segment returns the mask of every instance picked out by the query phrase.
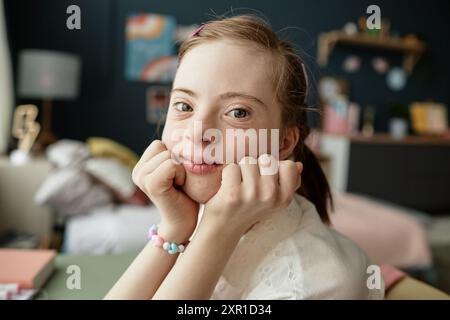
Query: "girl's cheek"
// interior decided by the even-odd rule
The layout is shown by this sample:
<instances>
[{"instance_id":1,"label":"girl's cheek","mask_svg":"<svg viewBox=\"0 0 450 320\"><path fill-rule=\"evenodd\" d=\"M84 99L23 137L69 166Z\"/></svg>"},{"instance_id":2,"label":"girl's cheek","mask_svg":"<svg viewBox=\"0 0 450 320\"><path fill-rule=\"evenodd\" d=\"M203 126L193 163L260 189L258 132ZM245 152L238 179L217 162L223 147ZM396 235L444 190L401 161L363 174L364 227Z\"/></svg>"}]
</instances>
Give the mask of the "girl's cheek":
<instances>
[{"instance_id":1,"label":"girl's cheek","mask_svg":"<svg viewBox=\"0 0 450 320\"><path fill-rule=\"evenodd\" d=\"M178 128L170 121L166 121L163 132L162 137L162 141L166 146L169 149L180 139L181 139L183 132L182 128Z\"/></svg>"},{"instance_id":2,"label":"girl's cheek","mask_svg":"<svg viewBox=\"0 0 450 320\"><path fill-rule=\"evenodd\" d=\"M162 136L162 138L161 139L163 143L167 146L167 134L168 130L166 126L165 127L163 131Z\"/></svg>"},{"instance_id":3,"label":"girl's cheek","mask_svg":"<svg viewBox=\"0 0 450 320\"><path fill-rule=\"evenodd\" d=\"M179 160L179 158L183 153L183 136L185 131L184 128L178 128L172 126L167 122L163 132L162 141L165 145L168 150L171 151L172 155L175 160Z\"/></svg>"}]
</instances>

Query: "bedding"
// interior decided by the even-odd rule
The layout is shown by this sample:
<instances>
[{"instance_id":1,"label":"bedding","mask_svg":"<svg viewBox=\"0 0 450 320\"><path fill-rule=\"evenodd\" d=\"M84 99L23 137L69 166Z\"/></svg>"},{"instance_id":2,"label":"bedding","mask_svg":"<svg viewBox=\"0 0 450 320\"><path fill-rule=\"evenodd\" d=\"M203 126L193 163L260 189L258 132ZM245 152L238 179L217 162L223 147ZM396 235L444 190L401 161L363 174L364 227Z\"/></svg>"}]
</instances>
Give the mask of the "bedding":
<instances>
[{"instance_id":1,"label":"bedding","mask_svg":"<svg viewBox=\"0 0 450 320\"><path fill-rule=\"evenodd\" d=\"M46 150L46 155L48 160L58 168L75 167L79 167L90 155L89 150L85 144L79 141L74 140L64 139L65 140L60 140L49 146Z\"/></svg>"},{"instance_id":2,"label":"bedding","mask_svg":"<svg viewBox=\"0 0 450 320\"><path fill-rule=\"evenodd\" d=\"M95 255L115 253L120 253L141 250L147 242L147 238L148 228L155 223L159 223L159 213L155 206L116 205L118 206L111 205L93 210L88 214L76 216L67 220L64 240L63 251L68 254L91 254Z\"/></svg>"},{"instance_id":3,"label":"bedding","mask_svg":"<svg viewBox=\"0 0 450 320\"><path fill-rule=\"evenodd\" d=\"M354 241L367 253L375 264L389 264L400 268L417 267L429 267L432 263L431 251L429 247L425 230L422 222L426 220L422 215L414 213L404 208L371 199L366 197L348 193L333 193L335 209L330 217L331 223L334 228Z\"/></svg>"},{"instance_id":4,"label":"bedding","mask_svg":"<svg viewBox=\"0 0 450 320\"><path fill-rule=\"evenodd\" d=\"M113 198L110 192L104 186L93 183L87 174L77 168L66 168L57 170L50 174L39 188L34 199L37 204L42 205L46 205L50 207L62 216L82 214L94 208L103 206L112 203Z\"/></svg>"},{"instance_id":5,"label":"bedding","mask_svg":"<svg viewBox=\"0 0 450 320\"><path fill-rule=\"evenodd\" d=\"M376 264L382 265L386 264L398 267L429 267L432 263L431 254L428 245L424 228L419 220L407 210L396 207L361 196L345 193L334 193L335 210L331 215L332 227L357 243ZM120 253L134 250L139 251L147 242L146 233L150 225L159 221L159 216L157 208L151 205L147 206L120 205L118 206L107 206L93 210L89 214L70 218L67 223L65 238L65 249L67 253L76 254L93 254Z\"/></svg>"}]
</instances>

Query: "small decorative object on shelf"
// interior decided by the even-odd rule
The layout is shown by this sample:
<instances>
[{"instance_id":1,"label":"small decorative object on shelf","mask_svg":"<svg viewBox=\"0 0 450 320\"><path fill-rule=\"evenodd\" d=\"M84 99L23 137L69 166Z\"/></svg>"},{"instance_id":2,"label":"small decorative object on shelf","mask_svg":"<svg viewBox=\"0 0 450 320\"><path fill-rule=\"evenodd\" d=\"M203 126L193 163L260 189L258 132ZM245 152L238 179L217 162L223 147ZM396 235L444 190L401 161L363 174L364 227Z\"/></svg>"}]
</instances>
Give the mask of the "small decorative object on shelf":
<instances>
[{"instance_id":1,"label":"small decorative object on shelf","mask_svg":"<svg viewBox=\"0 0 450 320\"><path fill-rule=\"evenodd\" d=\"M379 74L382 75L386 74L389 68L389 64L385 58L379 57L375 57L372 61L372 65L374 70Z\"/></svg>"},{"instance_id":2,"label":"small decorative object on shelf","mask_svg":"<svg viewBox=\"0 0 450 320\"><path fill-rule=\"evenodd\" d=\"M408 124L407 120L400 118L393 118L389 120L389 132L392 138L397 139L401 139L407 136L408 132Z\"/></svg>"},{"instance_id":3,"label":"small decorative object on shelf","mask_svg":"<svg viewBox=\"0 0 450 320\"><path fill-rule=\"evenodd\" d=\"M366 137L372 137L374 134L374 128L375 114L375 110L372 106L368 106L364 109L363 116L363 120L362 135Z\"/></svg>"},{"instance_id":4,"label":"small decorative object on shelf","mask_svg":"<svg viewBox=\"0 0 450 320\"><path fill-rule=\"evenodd\" d=\"M348 73L355 73L359 71L361 66L361 58L355 55L350 55L344 60L343 65L343 70Z\"/></svg>"},{"instance_id":5,"label":"small decorative object on shelf","mask_svg":"<svg viewBox=\"0 0 450 320\"><path fill-rule=\"evenodd\" d=\"M411 104L410 109L413 130L418 134L427 135L441 135L446 133L448 129L448 121L447 110L446 105L432 102L415 102Z\"/></svg>"},{"instance_id":6,"label":"small decorative object on shelf","mask_svg":"<svg viewBox=\"0 0 450 320\"><path fill-rule=\"evenodd\" d=\"M367 28L367 17L363 16L361 16L358 21L358 24L361 32L375 38L384 38L389 37L390 31L390 21L387 19L381 19L381 28L377 29L378 28L373 28L371 29Z\"/></svg>"},{"instance_id":7,"label":"small decorative object on shelf","mask_svg":"<svg viewBox=\"0 0 450 320\"><path fill-rule=\"evenodd\" d=\"M348 35L353 35L357 34L358 30L358 29L355 23L351 22L347 22L349 23L346 23L343 29L344 33Z\"/></svg>"},{"instance_id":8,"label":"small decorative object on shelf","mask_svg":"<svg viewBox=\"0 0 450 320\"><path fill-rule=\"evenodd\" d=\"M393 67L388 73L386 79L387 84L389 88L393 91L401 91L406 86L407 82L407 76L405 72L402 68L398 67Z\"/></svg>"},{"instance_id":9,"label":"small decorative object on shelf","mask_svg":"<svg viewBox=\"0 0 450 320\"><path fill-rule=\"evenodd\" d=\"M12 135L19 140L17 149L12 151L10 155L11 162L16 165L21 165L29 161L30 155L30 151L40 131L40 125L35 121L38 113L38 108L34 105L21 105L16 108L14 114L14 118L12 131Z\"/></svg>"},{"instance_id":10,"label":"small decorative object on shelf","mask_svg":"<svg viewBox=\"0 0 450 320\"><path fill-rule=\"evenodd\" d=\"M319 82L319 90L320 104L323 109L323 117L321 125L322 129L326 132L342 134L352 134L358 132L359 122L359 115L360 109L358 105L349 101L348 94L348 84L346 80L330 77L323 77Z\"/></svg>"}]
</instances>

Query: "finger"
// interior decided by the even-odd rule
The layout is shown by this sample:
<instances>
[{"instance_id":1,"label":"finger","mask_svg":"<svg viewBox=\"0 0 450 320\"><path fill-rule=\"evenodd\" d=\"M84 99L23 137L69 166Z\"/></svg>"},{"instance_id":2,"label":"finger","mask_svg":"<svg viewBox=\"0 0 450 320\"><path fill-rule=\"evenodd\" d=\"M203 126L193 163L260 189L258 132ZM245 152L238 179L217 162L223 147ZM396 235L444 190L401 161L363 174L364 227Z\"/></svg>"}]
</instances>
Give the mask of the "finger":
<instances>
[{"instance_id":1,"label":"finger","mask_svg":"<svg viewBox=\"0 0 450 320\"><path fill-rule=\"evenodd\" d=\"M170 151L167 150L155 155L154 157L150 159L145 163L142 166L140 170L139 175L144 175L149 174L151 173L165 161L168 159L171 159L171 155Z\"/></svg>"},{"instance_id":2,"label":"finger","mask_svg":"<svg viewBox=\"0 0 450 320\"><path fill-rule=\"evenodd\" d=\"M260 175L263 176L277 175L278 174L279 162L274 156L266 154L262 154L258 159L258 163Z\"/></svg>"},{"instance_id":3,"label":"finger","mask_svg":"<svg viewBox=\"0 0 450 320\"><path fill-rule=\"evenodd\" d=\"M279 172L279 177L280 193L281 201L284 202L290 199L295 191L298 183L299 175L298 171L299 171L298 167L295 162L290 160L280 161Z\"/></svg>"},{"instance_id":4,"label":"finger","mask_svg":"<svg viewBox=\"0 0 450 320\"><path fill-rule=\"evenodd\" d=\"M146 149L141 157L140 161L145 162L154 157L155 155L164 151L168 149L166 147L161 140L154 140Z\"/></svg>"},{"instance_id":5,"label":"finger","mask_svg":"<svg viewBox=\"0 0 450 320\"><path fill-rule=\"evenodd\" d=\"M172 159L167 159L158 166L152 173L145 176L148 179L150 176L151 181L147 181L148 183L152 183L154 187L159 187L163 189L168 189L173 186L174 183L178 185L182 185L184 184L186 172L183 166L175 163Z\"/></svg>"},{"instance_id":6,"label":"finger","mask_svg":"<svg viewBox=\"0 0 450 320\"><path fill-rule=\"evenodd\" d=\"M260 183L263 188L267 193L272 194L277 192L278 186L278 162L276 158L272 156L267 154L262 154L258 159L258 163L260 175Z\"/></svg>"},{"instance_id":7,"label":"finger","mask_svg":"<svg viewBox=\"0 0 450 320\"><path fill-rule=\"evenodd\" d=\"M259 181L260 175L259 170L258 163L256 159L251 157L243 157L239 163L239 166L241 170L242 179L242 183L248 186L255 186Z\"/></svg>"},{"instance_id":8,"label":"finger","mask_svg":"<svg viewBox=\"0 0 450 320\"><path fill-rule=\"evenodd\" d=\"M222 185L224 186L231 187L240 185L242 181L241 171L239 166L238 165L234 163L229 163L231 164L226 165L222 171Z\"/></svg>"},{"instance_id":9,"label":"finger","mask_svg":"<svg viewBox=\"0 0 450 320\"><path fill-rule=\"evenodd\" d=\"M133 169L132 176L134 181L136 177L137 176L138 176L141 169L149 159L150 159L155 155L166 150L165 145L159 140L154 140L146 149L142 155L138 162Z\"/></svg>"}]
</instances>

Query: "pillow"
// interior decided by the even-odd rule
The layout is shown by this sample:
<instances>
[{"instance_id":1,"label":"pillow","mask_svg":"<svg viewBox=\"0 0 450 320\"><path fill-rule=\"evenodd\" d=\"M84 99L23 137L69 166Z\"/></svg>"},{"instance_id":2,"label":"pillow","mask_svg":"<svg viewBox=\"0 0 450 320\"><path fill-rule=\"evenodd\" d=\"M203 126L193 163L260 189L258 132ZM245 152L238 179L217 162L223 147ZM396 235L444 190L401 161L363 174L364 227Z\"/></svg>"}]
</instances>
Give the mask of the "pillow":
<instances>
[{"instance_id":1,"label":"pillow","mask_svg":"<svg viewBox=\"0 0 450 320\"><path fill-rule=\"evenodd\" d=\"M126 147L112 140L105 138L95 137L87 139L87 143L89 150L93 157L113 158L119 161L130 168L132 170L138 161L138 156L132 151Z\"/></svg>"},{"instance_id":2,"label":"pillow","mask_svg":"<svg viewBox=\"0 0 450 320\"><path fill-rule=\"evenodd\" d=\"M51 145L46 149L46 153L48 160L59 168L72 167L76 167L81 165L83 161L87 159L90 155L89 149L87 147L84 143L78 141L65 139L67 140L61 140Z\"/></svg>"},{"instance_id":3,"label":"pillow","mask_svg":"<svg viewBox=\"0 0 450 320\"><path fill-rule=\"evenodd\" d=\"M146 205L150 202L147 196L136 187L131 178L132 170L127 166L115 159L111 158L91 158L86 161L84 165L84 170L92 177L111 191L117 200L124 203L140 205Z\"/></svg>"},{"instance_id":4,"label":"pillow","mask_svg":"<svg viewBox=\"0 0 450 320\"><path fill-rule=\"evenodd\" d=\"M68 215L72 215L83 214L88 212L95 208L107 205L112 203L112 197L109 191L103 186L93 184L89 176L78 169L70 168L56 171L48 176L35 195L35 202L41 205L47 205L56 210L59 214Z\"/></svg>"}]
</instances>

